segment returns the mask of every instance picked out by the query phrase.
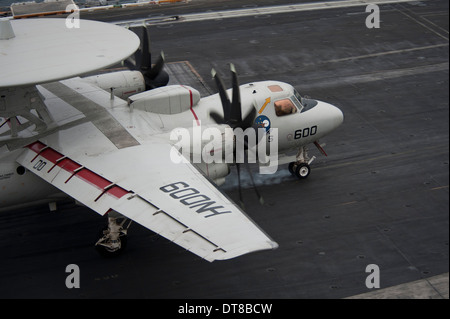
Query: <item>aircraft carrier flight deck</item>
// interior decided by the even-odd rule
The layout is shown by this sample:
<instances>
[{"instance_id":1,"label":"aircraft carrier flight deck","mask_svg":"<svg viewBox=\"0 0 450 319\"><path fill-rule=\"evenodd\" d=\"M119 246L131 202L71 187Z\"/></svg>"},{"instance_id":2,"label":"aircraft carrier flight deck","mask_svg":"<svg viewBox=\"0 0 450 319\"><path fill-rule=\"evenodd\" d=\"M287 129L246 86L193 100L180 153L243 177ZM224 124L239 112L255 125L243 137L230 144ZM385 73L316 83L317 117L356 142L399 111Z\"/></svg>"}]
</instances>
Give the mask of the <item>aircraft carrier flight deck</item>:
<instances>
[{"instance_id":1,"label":"aircraft carrier flight deck","mask_svg":"<svg viewBox=\"0 0 450 319\"><path fill-rule=\"evenodd\" d=\"M226 86L231 86L228 63L234 63L241 84L264 80L278 80L292 84L300 93L338 106L345 113L342 126L322 140L327 157L311 146L310 153L318 158L311 164L311 173L307 180L298 180L288 172L287 165L281 165L275 175L258 175L256 167L251 167L258 189L266 202L260 204L247 174L244 169L243 195L246 213L279 244L279 249L254 253L226 261L207 262L135 223L131 226L127 250L116 259L101 258L93 247L99 230L105 223L105 219L86 208L69 201L58 202L58 210L50 212L47 204L30 209L7 210L0 213L0 249L2 253L0 268L0 298L191 298L310 299L359 297L410 298L448 298L449 246L449 1L398 1L380 5L380 28L367 28L365 5L351 6L349 1L334 1L335 7L325 9L310 1L258 1L193 0L162 5L81 12L81 18L125 25L147 21L154 58L163 50L172 83L188 81L205 95L216 93L211 67L221 75ZM65 267L70 264L79 265L81 272L81 288L67 289ZM235 167L220 190L237 202L239 197ZM367 265L378 265L380 275L380 289L369 289L366 285ZM294 9L279 13L276 8L290 5ZM223 13L231 10L237 11L231 17Z\"/></svg>"}]
</instances>

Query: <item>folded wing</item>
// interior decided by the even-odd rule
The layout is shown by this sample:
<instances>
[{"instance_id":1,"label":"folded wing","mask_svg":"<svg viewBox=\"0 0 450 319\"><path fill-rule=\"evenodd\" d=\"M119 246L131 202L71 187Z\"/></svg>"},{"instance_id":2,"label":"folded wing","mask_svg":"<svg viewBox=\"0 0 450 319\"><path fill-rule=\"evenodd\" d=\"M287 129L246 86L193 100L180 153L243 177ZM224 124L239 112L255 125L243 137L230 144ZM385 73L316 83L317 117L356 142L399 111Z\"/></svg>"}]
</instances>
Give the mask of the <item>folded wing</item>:
<instances>
[{"instance_id":1,"label":"folded wing","mask_svg":"<svg viewBox=\"0 0 450 319\"><path fill-rule=\"evenodd\" d=\"M17 161L26 168L101 215L114 210L209 261L227 259L258 250L273 249L279 246L272 240L234 204L189 163L175 163L170 160L171 145L160 141L152 143L125 148L88 158L73 159L58 151L50 145L37 141L27 146Z\"/></svg>"}]
</instances>

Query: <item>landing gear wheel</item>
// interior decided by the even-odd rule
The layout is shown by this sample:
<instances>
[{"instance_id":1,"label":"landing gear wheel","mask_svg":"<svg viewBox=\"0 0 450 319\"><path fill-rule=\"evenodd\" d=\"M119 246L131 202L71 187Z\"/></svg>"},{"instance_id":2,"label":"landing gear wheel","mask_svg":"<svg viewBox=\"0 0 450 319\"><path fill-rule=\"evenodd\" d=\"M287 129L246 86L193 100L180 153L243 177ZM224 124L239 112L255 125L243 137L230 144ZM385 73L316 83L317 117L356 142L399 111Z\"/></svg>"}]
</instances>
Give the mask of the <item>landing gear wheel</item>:
<instances>
[{"instance_id":1,"label":"landing gear wheel","mask_svg":"<svg viewBox=\"0 0 450 319\"><path fill-rule=\"evenodd\" d=\"M311 170L309 165L305 163L301 163L297 165L295 169L295 175L300 179L306 179L309 175Z\"/></svg>"},{"instance_id":2,"label":"landing gear wheel","mask_svg":"<svg viewBox=\"0 0 450 319\"><path fill-rule=\"evenodd\" d=\"M295 164L297 163L293 162L290 162L288 166L288 169L292 176L293 175L294 177L295 173Z\"/></svg>"},{"instance_id":3,"label":"landing gear wheel","mask_svg":"<svg viewBox=\"0 0 450 319\"><path fill-rule=\"evenodd\" d=\"M104 257L113 257L121 254L125 250L127 243L127 233L132 221L128 219L114 211L110 211L108 218L108 226L102 229L99 235L100 239L96 242L95 247L98 252ZM127 221L129 221L128 226L125 225Z\"/></svg>"},{"instance_id":4,"label":"landing gear wheel","mask_svg":"<svg viewBox=\"0 0 450 319\"><path fill-rule=\"evenodd\" d=\"M125 249L127 245L127 235L123 233L116 239L111 239L110 232L107 227L102 229L99 233L100 240L96 243L95 248L98 253L103 257L109 258L111 257L115 257L121 254Z\"/></svg>"}]
</instances>

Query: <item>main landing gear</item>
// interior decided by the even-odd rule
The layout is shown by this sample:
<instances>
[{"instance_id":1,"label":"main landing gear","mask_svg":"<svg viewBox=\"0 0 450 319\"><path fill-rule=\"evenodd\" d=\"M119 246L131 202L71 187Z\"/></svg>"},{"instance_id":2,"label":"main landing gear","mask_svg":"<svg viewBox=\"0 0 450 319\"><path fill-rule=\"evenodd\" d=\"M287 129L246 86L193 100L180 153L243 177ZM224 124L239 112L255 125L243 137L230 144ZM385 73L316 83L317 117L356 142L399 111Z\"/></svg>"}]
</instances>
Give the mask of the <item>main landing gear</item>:
<instances>
[{"instance_id":1,"label":"main landing gear","mask_svg":"<svg viewBox=\"0 0 450 319\"><path fill-rule=\"evenodd\" d=\"M100 233L100 239L96 242L95 247L99 254L105 257L113 257L118 255L122 253L126 247L127 243L127 232L132 222L132 221L121 215L112 211L108 215L108 226L103 229ZM128 221L127 225L124 224Z\"/></svg>"},{"instance_id":2,"label":"main landing gear","mask_svg":"<svg viewBox=\"0 0 450 319\"><path fill-rule=\"evenodd\" d=\"M299 150L296 157L296 161L294 162L290 162L288 166L289 172L294 176L295 176L300 179L306 179L309 175L311 171L310 164L314 161L315 157L314 155L311 159L308 156L308 150L306 146L302 146Z\"/></svg>"}]
</instances>

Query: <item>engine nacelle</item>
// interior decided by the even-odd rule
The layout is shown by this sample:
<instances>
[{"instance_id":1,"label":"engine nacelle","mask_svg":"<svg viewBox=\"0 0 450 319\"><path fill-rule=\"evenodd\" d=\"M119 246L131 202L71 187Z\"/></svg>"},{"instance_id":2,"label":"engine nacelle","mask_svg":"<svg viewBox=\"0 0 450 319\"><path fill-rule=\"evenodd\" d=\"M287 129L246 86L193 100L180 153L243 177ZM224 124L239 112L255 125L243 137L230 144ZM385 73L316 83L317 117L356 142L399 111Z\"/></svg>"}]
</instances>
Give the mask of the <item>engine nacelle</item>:
<instances>
[{"instance_id":1,"label":"engine nacelle","mask_svg":"<svg viewBox=\"0 0 450 319\"><path fill-rule=\"evenodd\" d=\"M225 163L206 163L202 162L202 163L195 164L196 167L203 172L203 174L209 178L215 183L219 186L225 183L225 177L230 174L230 169L229 164Z\"/></svg>"},{"instance_id":2,"label":"engine nacelle","mask_svg":"<svg viewBox=\"0 0 450 319\"><path fill-rule=\"evenodd\" d=\"M222 162L233 163L234 155L234 137L233 130L227 125L218 125L202 125L201 127L185 128L174 128L169 134L169 138L172 142L176 150L180 153L188 160L194 163L205 162L209 163L213 162L220 163ZM177 162L182 160L176 160Z\"/></svg>"},{"instance_id":3,"label":"engine nacelle","mask_svg":"<svg viewBox=\"0 0 450 319\"><path fill-rule=\"evenodd\" d=\"M113 94L119 98L126 99L130 96L145 91L145 81L143 76L141 72L137 71L120 71L116 72L108 73L98 75L90 76L83 79L109 92L113 89Z\"/></svg>"},{"instance_id":4,"label":"engine nacelle","mask_svg":"<svg viewBox=\"0 0 450 319\"><path fill-rule=\"evenodd\" d=\"M140 109L149 112L161 114L176 114L188 110L199 102L201 97L199 92L195 89L191 87L182 85L172 85L168 86L157 88L131 96L128 99L129 106L133 109Z\"/></svg>"},{"instance_id":5,"label":"engine nacelle","mask_svg":"<svg viewBox=\"0 0 450 319\"><path fill-rule=\"evenodd\" d=\"M170 139L173 143L173 151L170 156L176 164L184 161L189 161L219 186L225 182L225 178L230 172L229 165L233 163L234 155L234 135L232 129L227 125L202 125L201 127L187 128L179 128L173 129L170 133Z\"/></svg>"}]
</instances>

